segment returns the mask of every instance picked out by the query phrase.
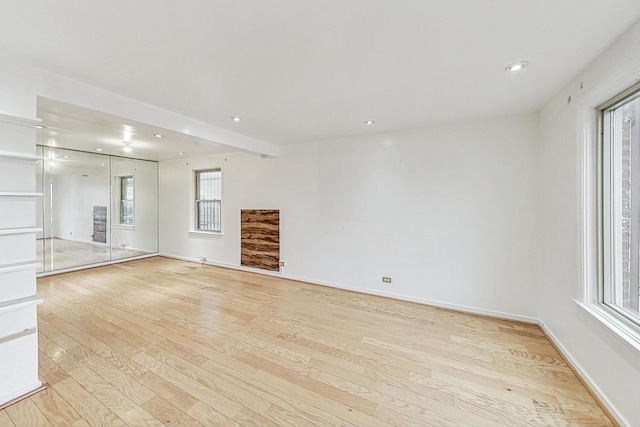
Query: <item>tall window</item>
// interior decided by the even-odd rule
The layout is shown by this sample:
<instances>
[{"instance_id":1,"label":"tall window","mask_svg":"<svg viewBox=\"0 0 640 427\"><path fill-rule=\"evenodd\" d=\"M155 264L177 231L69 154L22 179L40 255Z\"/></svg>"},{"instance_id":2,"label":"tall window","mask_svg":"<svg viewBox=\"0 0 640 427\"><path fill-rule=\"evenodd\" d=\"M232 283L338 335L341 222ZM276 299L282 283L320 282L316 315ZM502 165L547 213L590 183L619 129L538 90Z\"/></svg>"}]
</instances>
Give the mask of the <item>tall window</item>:
<instances>
[{"instance_id":1,"label":"tall window","mask_svg":"<svg viewBox=\"0 0 640 427\"><path fill-rule=\"evenodd\" d=\"M619 99L614 99L602 111L602 203L603 279L600 298L602 302L633 323L640 325L640 122L640 91L637 90Z\"/></svg>"},{"instance_id":2,"label":"tall window","mask_svg":"<svg viewBox=\"0 0 640 427\"><path fill-rule=\"evenodd\" d=\"M203 170L195 172L196 188L196 196L195 205L196 216L195 229L203 231L221 232L221 186L222 174L221 169L216 169Z\"/></svg>"},{"instance_id":3,"label":"tall window","mask_svg":"<svg viewBox=\"0 0 640 427\"><path fill-rule=\"evenodd\" d=\"M134 191L133 176L119 176L120 184L120 224L133 225L134 213Z\"/></svg>"}]
</instances>

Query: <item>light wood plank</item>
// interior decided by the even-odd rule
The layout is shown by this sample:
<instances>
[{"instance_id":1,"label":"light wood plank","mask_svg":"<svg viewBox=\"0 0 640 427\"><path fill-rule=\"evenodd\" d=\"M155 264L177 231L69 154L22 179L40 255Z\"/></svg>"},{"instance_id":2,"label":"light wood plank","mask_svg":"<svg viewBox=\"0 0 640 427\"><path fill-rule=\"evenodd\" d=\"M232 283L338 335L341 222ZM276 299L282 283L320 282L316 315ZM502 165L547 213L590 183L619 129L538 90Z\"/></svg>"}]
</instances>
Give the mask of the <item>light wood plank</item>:
<instances>
[{"instance_id":1,"label":"light wood plank","mask_svg":"<svg viewBox=\"0 0 640 427\"><path fill-rule=\"evenodd\" d=\"M57 425L202 425L381 426L608 425L612 424L537 325L479 316L260 275L157 257L39 279L38 292L45 300L39 311L40 376L50 384L48 390L7 411L0 411L0 424L20 425L10 418L11 412L24 421Z\"/></svg>"},{"instance_id":2,"label":"light wood plank","mask_svg":"<svg viewBox=\"0 0 640 427\"><path fill-rule=\"evenodd\" d=\"M53 425L42 412L31 400L27 398L19 401L16 403L8 406L5 410L15 425L19 426L40 426L44 427L53 426Z\"/></svg>"}]
</instances>

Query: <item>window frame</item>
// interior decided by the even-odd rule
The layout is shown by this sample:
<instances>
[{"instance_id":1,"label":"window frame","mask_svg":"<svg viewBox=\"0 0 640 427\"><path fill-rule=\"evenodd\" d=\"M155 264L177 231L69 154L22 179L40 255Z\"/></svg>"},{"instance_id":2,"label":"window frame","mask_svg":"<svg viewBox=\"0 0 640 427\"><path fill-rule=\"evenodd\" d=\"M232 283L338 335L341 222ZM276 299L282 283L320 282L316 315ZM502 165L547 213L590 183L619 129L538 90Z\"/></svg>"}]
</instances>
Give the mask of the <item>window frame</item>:
<instances>
[{"instance_id":1,"label":"window frame","mask_svg":"<svg viewBox=\"0 0 640 427\"><path fill-rule=\"evenodd\" d=\"M119 193L118 218L118 225L129 227L133 227L135 224L135 179L132 173L125 175L118 175L118 183L119 187L118 195ZM131 222L124 222L123 219L124 219L123 202L131 202L132 211L131 218ZM131 184L132 194L131 199L125 199L125 197L123 185L125 180L131 180Z\"/></svg>"},{"instance_id":2,"label":"window frame","mask_svg":"<svg viewBox=\"0 0 640 427\"><path fill-rule=\"evenodd\" d=\"M605 167L604 144L603 140L605 129L603 111L621 103L633 93L640 91L640 83L632 77L626 80L621 79L600 91L596 90L582 100L582 107L578 109L579 135L579 146L581 185L581 247L582 281L581 291L574 302L602 327L634 352L640 355L640 326L610 304L605 303L605 278L606 262L611 262L605 246L610 234L605 226L605 217L607 209L605 202L605 174L612 172Z\"/></svg>"},{"instance_id":3,"label":"window frame","mask_svg":"<svg viewBox=\"0 0 640 427\"><path fill-rule=\"evenodd\" d=\"M622 224L617 218L621 217L621 205L618 194L622 192L623 185L620 172L624 166L619 144L622 138L622 129L612 125L613 121L618 120L614 113L619 107L640 98L640 87L634 86L602 105L599 109L599 129L600 163L601 177L599 181L601 187L600 196L601 214L599 219L601 232L602 268L601 282L598 291L598 302L604 305L615 313L626 323L640 330L640 314L621 306L614 301L614 293L619 292L619 284L622 280L622 271L619 260L623 257L622 252L622 244L620 237L622 233ZM632 227L630 242L630 275L640 278L640 257L638 239L640 232L640 206L637 202L640 198L640 182L632 183L640 180L632 174L631 178L632 182L631 189L630 218L637 218ZM640 146L631 145L631 161L640 162ZM630 286L638 286L640 279L636 279Z\"/></svg>"},{"instance_id":4,"label":"window frame","mask_svg":"<svg viewBox=\"0 0 640 427\"><path fill-rule=\"evenodd\" d=\"M191 217L192 225L191 232L196 233L200 233L212 235L222 235L223 231L223 215L222 210L223 188L223 169L221 166L198 169L194 169L192 172L193 191L192 204L191 204L193 211ZM219 172L220 176L220 187L219 189L220 199L199 199L200 179L200 174L205 172ZM219 215L218 220L219 225L218 229L210 230L212 229L201 228L199 218L199 207L201 202L217 202Z\"/></svg>"}]
</instances>

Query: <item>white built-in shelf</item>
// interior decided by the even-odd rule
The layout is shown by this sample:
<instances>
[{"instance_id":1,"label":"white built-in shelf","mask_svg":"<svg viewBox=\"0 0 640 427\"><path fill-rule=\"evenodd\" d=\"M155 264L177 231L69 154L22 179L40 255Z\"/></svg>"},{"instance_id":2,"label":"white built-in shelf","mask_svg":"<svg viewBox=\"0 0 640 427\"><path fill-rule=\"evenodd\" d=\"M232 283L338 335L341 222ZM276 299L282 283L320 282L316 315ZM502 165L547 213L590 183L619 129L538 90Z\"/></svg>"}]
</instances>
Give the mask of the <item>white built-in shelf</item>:
<instances>
[{"instance_id":1,"label":"white built-in shelf","mask_svg":"<svg viewBox=\"0 0 640 427\"><path fill-rule=\"evenodd\" d=\"M32 296L26 297L1 303L0 304L0 314L5 312L17 310L26 307L40 304L44 301L37 294Z\"/></svg>"},{"instance_id":2,"label":"white built-in shelf","mask_svg":"<svg viewBox=\"0 0 640 427\"><path fill-rule=\"evenodd\" d=\"M0 158L7 158L23 160L40 160L42 157L34 154L30 154L17 152L1 151L0 149Z\"/></svg>"},{"instance_id":3,"label":"white built-in shelf","mask_svg":"<svg viewBox=\"0 0 640 427\"><path fill-rule=\"evenodd\" d=\"M10 124L15 125L29 127L35 126L37 124L41 123L41 120L38 118L31 118L21 117L10 115L0 113L0 123Z\"/></svg>"},{"instance_id":4,"label":"white built-in shelf","mask_svg":"<svg viewBox=\"0 0 640 427\"><path fill-rule=\"evenodd\" d=\"M0 274L12 272L25 270L33 268L37 268L40 264L34 260L34 261L19 263L5 265L0 267Z\"/></svg>"},{"instance_id":5,"label":"white built-in shelf","mask_svg":"<svg viewBox=\"0 0 640 427\"><path fill-rule=\"evenodd\" d=\"M30 227L28 228L22 228L4 229L0 229L0 235L9 235L20 234L35 233L43 231L43 228Z\"/></svg>"},{"instance_id":6,"label":"white built-in shelf","mask_svg":"<svg viewBox=\"0 0 640 427\"><path fill-rule=\"evenodd\" d=\"M37 333L37 329L36 327L32 327L10 335L5 337L1 337L0 340L0 344L18 339L19 338Z\"/></svg>"},{"instance_id":7,"label":"white built-in shelf","mask_svg":"<svg viewBox=\"0 0 640 427\"><path fill-rule=\"evenodd\" d=\"M43 193L35 192L0 192L0 197L39 197L43 195Z\"/></svg>"}]
</instances>

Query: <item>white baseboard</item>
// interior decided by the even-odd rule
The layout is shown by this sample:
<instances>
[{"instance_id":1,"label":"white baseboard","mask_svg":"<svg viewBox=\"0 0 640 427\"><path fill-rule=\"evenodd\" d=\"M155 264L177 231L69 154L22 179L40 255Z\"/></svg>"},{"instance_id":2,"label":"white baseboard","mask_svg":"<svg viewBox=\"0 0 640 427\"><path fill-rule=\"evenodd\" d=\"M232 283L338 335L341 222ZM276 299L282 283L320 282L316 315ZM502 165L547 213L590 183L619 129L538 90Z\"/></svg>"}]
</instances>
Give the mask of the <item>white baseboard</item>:
<instances>
[{"instance_id":1,"label":"white baseboard","mask_svg":"<svg viewBox=\"0 0 640 427\"><path fill-rule=\"evenodd\" d=\"M632 426L632 424L621 415L616 409L615 405L610 401L596 384L556 336L542 321L538 321L539 326L556 347L562 354L590 390L611 415L613 417L623 426Z\"/></svg>"},{"instance_id":2,"label":"white baseboard","mask_svg":"<svg viewBox=\"0 0 640 427\"><path fill-rule=\"evenodd\" d=\"M0 409L15 401L21 400L20 398L29 396L40 389L41 389L43 384L39 381L36 382L25 387L15 391L7 395L0 397Z\"/></svg>"},{"instance_id":3,"label":"white baseboard","mask_svg":"<svg viewBox=\"0 0 640 427\"><path fill-rule=\"evenodd\" d=\"M483 309L475 307L446 303L439 301L426 299L400 294L384 292L372 289L364 289L347 286L340 284L311 278L288 275L282 272L275 272L225 263L207 261L203 262L198 259L173 255L160 252L160 256L208 265L271 276L281 277L286 279L298 281L360 293L368 294L406 301L443 308L446 308L462 312L535 324L540 324L540 319L497 311Z\"/></svg>"}]
</instances>

